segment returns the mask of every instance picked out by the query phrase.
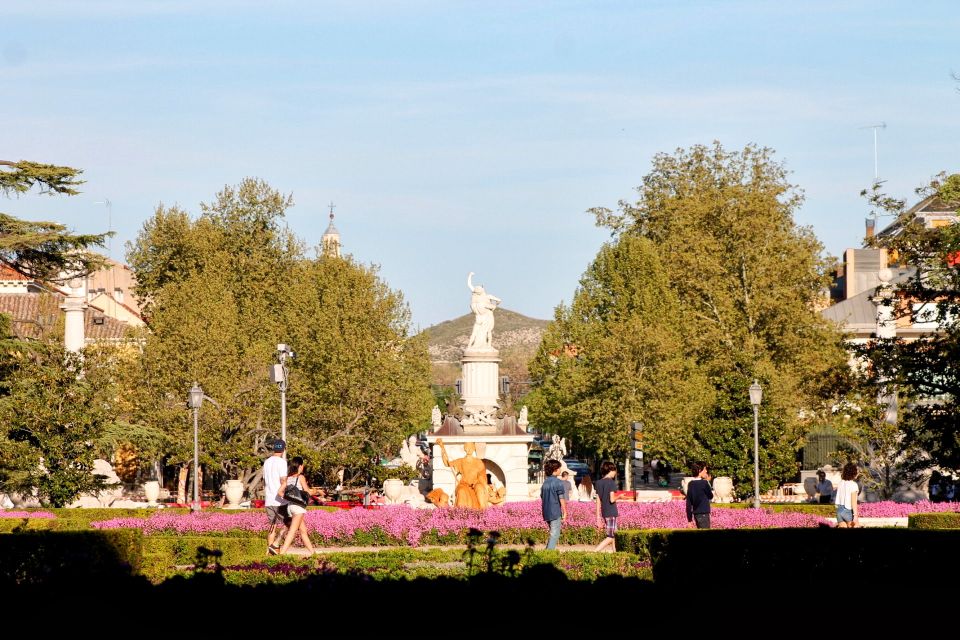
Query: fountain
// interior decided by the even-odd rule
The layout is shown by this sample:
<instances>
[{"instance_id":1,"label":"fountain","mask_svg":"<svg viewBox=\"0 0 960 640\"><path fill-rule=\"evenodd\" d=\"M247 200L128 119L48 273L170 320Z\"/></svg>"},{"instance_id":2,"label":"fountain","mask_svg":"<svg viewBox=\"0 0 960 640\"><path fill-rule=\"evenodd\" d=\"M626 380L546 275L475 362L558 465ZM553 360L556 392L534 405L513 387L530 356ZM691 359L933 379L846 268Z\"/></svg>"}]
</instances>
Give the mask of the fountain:
<instances>
[{"instance_id":1,"label":"fountain","mask_svg":"<svg viewBox=\"0 0 960 640\"><path fill-rule=\"evenodd\" d=\"M494 312L501 302L499 298L487 293L482 285L473 286L472 271L467 278L467 285L471 292L471 308L476 318L470 338L461 358L462 374L462 393L459 411L450 412L440 420L439 406L433 412L434 431L426 438L432 449L433 473L433 488L442 490L447 496L456 496L457 479L454 470L446 463L437 441L441 440L450 459L459 459L473 453L482 460L487 472L505 489L504 502L530 500L528 493L528 449L534 435L526 433L527 413L524 406L519 422L514 416L504 416L499 395L499 352L493 345ZM462 420L453 414L462 414Z\"/></svg>"}]
</instances>

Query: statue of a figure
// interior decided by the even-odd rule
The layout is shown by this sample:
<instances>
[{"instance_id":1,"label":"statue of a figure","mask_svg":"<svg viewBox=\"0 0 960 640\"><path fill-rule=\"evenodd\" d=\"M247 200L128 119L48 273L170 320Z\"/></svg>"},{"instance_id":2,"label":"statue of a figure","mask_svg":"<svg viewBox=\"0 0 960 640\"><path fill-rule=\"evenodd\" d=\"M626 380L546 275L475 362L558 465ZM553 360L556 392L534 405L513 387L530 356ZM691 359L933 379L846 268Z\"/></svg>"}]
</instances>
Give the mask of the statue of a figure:
<instances>
[{"instance_id":1,"label":"statue of a figure","mask_svg":"<svg viewBox=\"0 0 960 640\"><path fill-rule=\"evenodd\" d=\"M478 409L474 411L466 410L465 411L468 415L467 423L470 424L488 426L496 426L497 422L495 416L491 415L483 409Z\"/></svg>"},{"instance_id":2,"label":"statue of a figure","mask_svg":"<svg viewBox=\"0 0 960 640\"><path fill-rule=\"evenodd\" d=\"M553 443L548 450L545 456L547 460L553 459L562 463L564 457L566 456L567 452L564 440L559 435L554 434L552 438Z\"/></svg>"},{"instance_id":3,"label":"statue of a figure","mask_svg":"<svg viewBox=\"0 0 960 640\"><path fill-rule=\"evenodd\" d=\"M443 463L454 471L455 475L459 475L459 480L456 486L454 505L458 507L466 507L478 509L487 508L489 494L486 476L486 468L482 460L476 456L476 445L472 442L464 443L465 457L450 461L442 439L438 438L436 442L440 449Z\"/></svg>"},{"instance_id":4,"label":"statue of a figure","mask_svg":"<svg viewBox=\"0 0 960 640\"><path fill-rule=\"evenodd\" d=\"M417 443L417 435L412 435L402 443L400 451L400 460L405 464L415 469L417 468L421 452Z\"/></svg>"},{"instance_id":5,"label":"statue of a figure","mask_svg":"<svg viewBox=\"0 0 960 640\"><path fill-rule=\"evenodd\" d=\"M469 272L467 280L468 288L472 291L471 304L471 309L475 315L475 323L468 343L467 348L492 348L492 333L494 326L494 311L502 301L498 298L485 292L483 285L473 286L472 281L473 272Z\"/></svg>"},{"instance_id":6,"label":"statue of a figure","mask_svg":"<svg viewBox=\"0 0 960 640\"><path fill-rule=\"evenodd\" d=\"M528 418L528 409L525 404L521 409L518 420L518 424L521 428L525 429L529 423Z\"/></svg>"},{"instance_id":7,"label":"statue of a figure","mask_svg":"<svg viewBox=\"0 0 960 640\"><path fill-rule=\"evenodd\" d=\"M435 430L439 429L442 424L442 415L438 405L435 405L432 411L431 423L434 429Z\"/></svg>"}]
</instances>

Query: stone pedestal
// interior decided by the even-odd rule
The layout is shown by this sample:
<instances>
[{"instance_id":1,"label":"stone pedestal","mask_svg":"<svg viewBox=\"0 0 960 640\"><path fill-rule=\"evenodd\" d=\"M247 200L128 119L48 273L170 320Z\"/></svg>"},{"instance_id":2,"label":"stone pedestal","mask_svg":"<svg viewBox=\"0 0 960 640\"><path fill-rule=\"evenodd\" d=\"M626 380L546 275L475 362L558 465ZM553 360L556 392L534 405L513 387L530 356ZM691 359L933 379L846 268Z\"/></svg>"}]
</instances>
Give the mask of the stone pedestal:
<instances>
[{"instance_id":1,"label":"stone pedestal","mask_svg":"<svg viewBox=\"0 0 960 640\"><path fill-rule=\"evenodd\" d=\"M80 281L75 279L69 282L70 293L60 307L64 312L64 345L67 352L79 353L85 347L85 338L84 313L87 305L80 289Z\"/></svg>"},{"instance_id":2,"label":"stone pedestal","mask_svg":"<svg viewBox=\"0 0 960 640\"><path fill-rule=\"evenodd\" d=\"M466 435L462 436L439 436L443 439L450 461L464 457L464 442L474 442L477 446L477 456L483 460L488 472L507 489L505 502L526 501L530 500L528 493L528 456L529 444L533 439L533 435ZM433 487L442 489L449 495L455 495L456 480L454 472L443 463L439 447L435 445L437 436L430 434L427 439L432 448L433 472Z\"/></svg>"},{"instance_id":3,"label":"stone pedestal","mask_svg":"<svg viewBox=\"0 0 960 640\"><path fill-rule=\"evenodd\" d=\"M499 395L499 352L495 349L476 350L466 350L461 360L462 368L462 405L467 415L480 411L487 411L500 406Z\"/></svg>"}]
</instances>

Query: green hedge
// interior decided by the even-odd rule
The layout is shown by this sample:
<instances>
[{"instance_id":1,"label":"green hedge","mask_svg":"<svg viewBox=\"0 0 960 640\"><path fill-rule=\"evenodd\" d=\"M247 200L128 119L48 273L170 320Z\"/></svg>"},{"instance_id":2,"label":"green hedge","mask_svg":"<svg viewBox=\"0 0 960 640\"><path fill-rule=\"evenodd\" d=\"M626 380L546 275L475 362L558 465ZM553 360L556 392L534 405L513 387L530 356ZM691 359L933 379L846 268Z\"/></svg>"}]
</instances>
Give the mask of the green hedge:
<instances>
[{"instance_id":1,"label":"green hedge","mask_svg":"<svg viewBox=\"0 0 960 640\"><path fill-rule=\"evenodd\" d=\"M209 561L224 565L242 564L264 559L267 555L266 536L171 536L151 535L144 536L142 573L152 581L158 581L176 572L176 568Z\"/></svg>"},{"instance_id":2,"label":"green hedge","mask_svg":"<svg viewBox=\"0 0 960 640\"><path fill-rule=\"evenodd\" d=\"M768 588L795 589L799 586L814 586L830 579L840 584L876 585L881 584L919 584L944 585L954 582L960 569L960 555L956 551L960 543L960 532L901 529L837 529L824 527L816 529L679 530L659 533L648 538L655 584L659 587L692 587L704 580L717 584L748 584Z\"/></svg>"},{"instance_id":3,"label":"green hedge","mask_svg":"<svg viewBox=\"0 0 960 640\"><path fill-rule=\"evenodd\" d=\"M306 557L265 557L261 555L242 562L223 562L218 569L227 585L287 584L320 576L362 576L378 582L387 581L446 578L466 579L473 576L489 573L511 575L548 568L558 569L568 580L589 581L612 576L650 580L651 574L648 563L641 562L634 556L625 553L599 554L586 552L522 551L496 549L489 556L485 549L478 549L472 555L463 550L447 549L410 549L393 548L375 552L342 552ZM185 577L193 573L193 569L180 569L179 574Z\"/></svg>"},{"instance_id":4,"label":"green hedge","mask_svg":"<svg viewBox=\"0 0 960 640\"><path fill-rule=\"evenodd\" d=\"M910 514L908 518L908 527L912 529L960 529L960 513L952 512L943 512L939 513Z\"/></svg>"},{"instance_id":5,"label":"green hedge","mask_svg":"<svg viewBox=\"0 0 960 640\"><path fill-rule=\"evenodd\" d=\"M140 573L143 567L143 535L138 531L119 530L115 531L31 531L15 534L0 534L0 587L53 587L65 585L90 584L105 580L122 581Z\"/></svg>"},{"instance_id":6,"label":"green hedge","mask_svg":"<svg viewBox=\"0 0 960 640\"><path fill-rule=\"evenodd\" d=\"M786 503L784 504L762 504L761 508L766 511L774 513L798 513L813 514L831 518L836 516L835 506L810 503ZM744 501L737 503L724 503L712 504L712 508L739 509L745 509L753 507L752 501Z\"/></svg>"},{"instance_id":7,"label":"green hedge","mask_svg":"<svg viewBox=\"0 0 960 640\"><path fill-rule=\"evenodd\" d=\"M619 530L615 536L616 548L620 551L633 554L637 556L642 560L647 561L651 559L650 550L650 542L655 537L663 535L672 530L666 529L634 530Z\"/></svg>"}]
</instances>

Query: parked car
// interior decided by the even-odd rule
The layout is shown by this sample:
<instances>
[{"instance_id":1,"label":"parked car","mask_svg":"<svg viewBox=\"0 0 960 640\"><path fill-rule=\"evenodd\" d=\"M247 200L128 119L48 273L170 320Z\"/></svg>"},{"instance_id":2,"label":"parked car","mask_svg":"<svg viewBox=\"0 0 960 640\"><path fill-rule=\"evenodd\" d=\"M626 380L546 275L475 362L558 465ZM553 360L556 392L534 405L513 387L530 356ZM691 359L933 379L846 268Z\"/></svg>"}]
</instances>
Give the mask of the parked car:
<instances>
[{"instance_id":1,"label":"parked car","mask_svg":"<svg viewBox=\"0 0 960 640\"><path fill-rule=\"evenodd\" d=\"M589 465L585 462L574 459L564 459L564 462L571 471L575 473L575 481L578 485L583 477L583 476L592 474L591 473Z\"/></svg>"}]
</instances>

